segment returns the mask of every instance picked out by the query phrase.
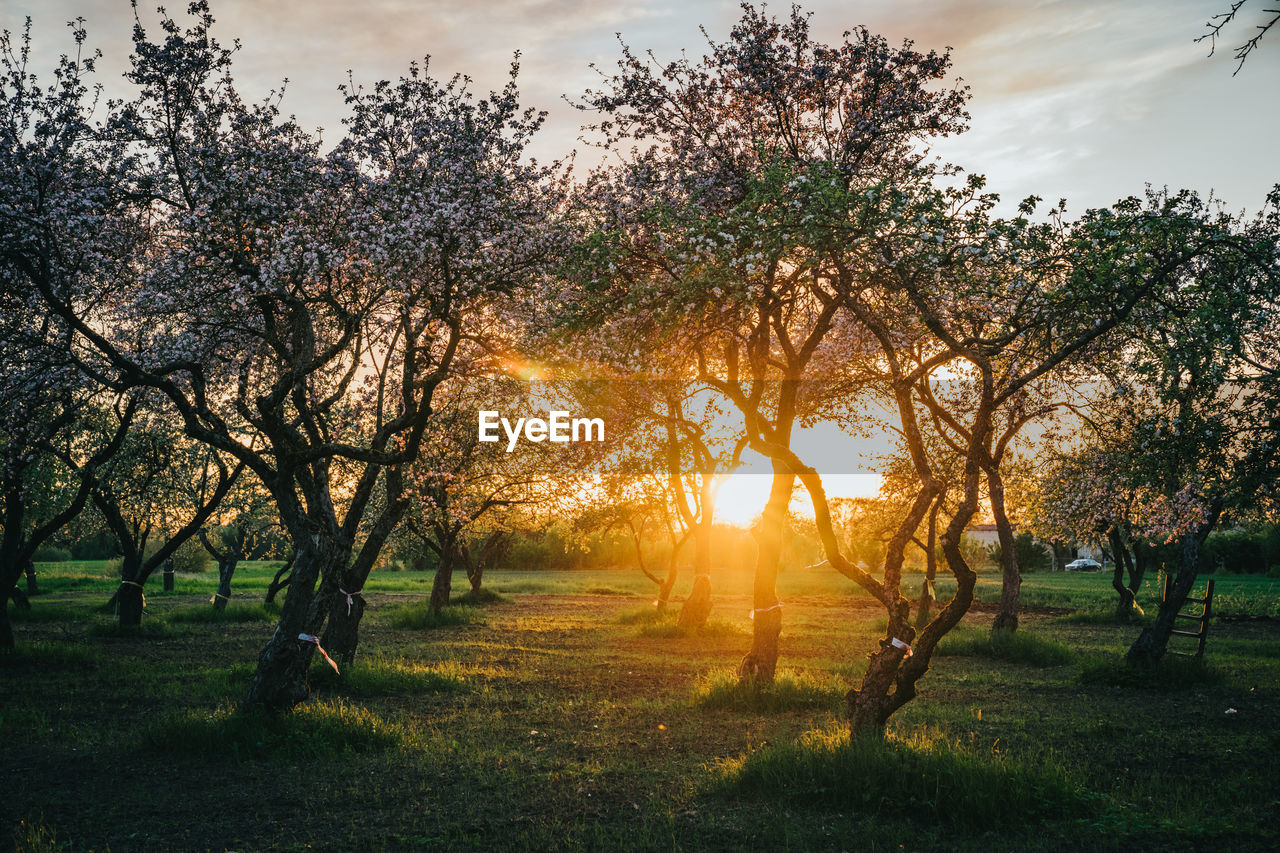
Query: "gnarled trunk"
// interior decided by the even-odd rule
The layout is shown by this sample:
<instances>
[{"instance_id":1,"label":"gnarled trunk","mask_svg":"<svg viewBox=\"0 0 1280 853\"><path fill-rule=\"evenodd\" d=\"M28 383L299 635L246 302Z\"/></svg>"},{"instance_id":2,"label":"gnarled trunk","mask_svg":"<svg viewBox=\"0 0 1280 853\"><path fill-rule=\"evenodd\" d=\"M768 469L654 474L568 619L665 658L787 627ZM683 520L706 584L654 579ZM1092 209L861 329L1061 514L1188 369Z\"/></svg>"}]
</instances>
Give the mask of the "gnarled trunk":
<instances>
[{"instance_id":1,"label":"gnarled trunk","mask_svg":"<svg viewBox=\"0 0 1280 853\"><path fill-rule=\"evenodd\" d=\"M219 584L212 600L213 607L218 610L224 610L229 601L231 593L231 581L238 562L238 554L233 552L224 554L218 561Z\"/></svg>"},{"instance_id":2,"label":"gnarled trunk","mask_svg":"<svg viewBox=\"0 0 1280 853\"><path fill-rule=\"evenodd\" d=\"M290 581L278 624L271 639L259 655L258 665L245 701L246 707L286 712L309 696L308 669L317 645L300 637L304 635L315 636L326 613L315 604L325 595L337 590L333 580L349 557L349 548L342 546L333 534L312 529L308 532L294 531L295 557ZM321 595L313 595L317 581L323 578Z\"/></svg>"}]
</instances>

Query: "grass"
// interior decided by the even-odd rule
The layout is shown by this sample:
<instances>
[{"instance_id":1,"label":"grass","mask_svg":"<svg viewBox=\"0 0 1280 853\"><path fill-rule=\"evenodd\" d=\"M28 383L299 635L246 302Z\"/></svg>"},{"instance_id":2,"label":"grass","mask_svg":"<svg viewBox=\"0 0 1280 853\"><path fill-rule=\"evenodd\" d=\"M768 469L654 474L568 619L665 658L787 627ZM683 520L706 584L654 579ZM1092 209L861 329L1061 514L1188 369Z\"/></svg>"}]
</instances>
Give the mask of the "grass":
<instances>
[{"instance_id":1,"label":"grass","mask_svg":"<svg viewBox=\"0 0 1280 853\"><path fill-rule=\"evenodd\" d=\"M30 609L22 608L11 604L9 611L10 619L16 623L43 623L85 621L93 618L93 610L61 603L50 602L35 598Z\"/></svg>"},{"instance_id":2,"label":"grass","mask_svg":"<svg viewBox=\"0 0 1280 853\"><path fill-rule=\"evenodd\" d=\"M450 605L442 608L438 611L431 609L427 600L391 608L387 618L389 625L394 628L420 630L479 623L484 621L483 611L478 607L466 605Z\"/></svg>"},{"instance_id":3,"label":"grass","mask_svg":"<svg viewBox=\"0 0 1280 853\"><path fill-rule=\"evenodd\" d=\"M80 642L53 641L44 640L21 644L11 651L0 651L0 667L35 666L46 666L58 668L94 667L102 663L102 654L98 649Z\"/></svg>"},{"instance_id":4,"label":"grass","mask_svg":"<svg viewBox=\"0 0 1280 853\"><path fill-rule=\"evenodd\" d=\"M261 719L234 714L275 625L268 621L186 623L186 611L204 620L215 576L180 577L176 593L149 592L146 622L168 626L161 642L131 633L90 638L85 615L110 595L111 577L36 600L68 617L15 623L16 651L0 655L0 727L7 761L21 776L0 803L0 850L57 827L56 846L85 850L186 849L821 850L1280 850L1280 813L1273 766L1280 743L1280 625L1272 621L1214 622L1202 673L1131 674L1122 658L1141 627L1026 611L1019 632L1073 652L1071 665L1010 664L989 647L990 609L969 614L950 642L971 644L970 653L935 658L912 700L891 717L885 745L851 744L843 730L845 690L858 687L869 653L883 637L884 610L831 570L792 569L778 580L785 610L778 676L772 685L740 684L732 674L749 646L751 580L748 572L714 575L717 621L707 633L686 636L672 629L691 578L682 576L666 615L649 608L653 586L635 571L491 572L485 583L511 600L493 607L449 607L441 630L403 629L422 616L431 574L375 571L365 589L377 597L363 617L358 660L337 678L320 663L310 669L313 696L292 715ZM1108 577L1028 575L1022 588L1031 602L1095 614L1115 608ZM1266 613L1280 597L1265 580L1216 585L1253 612ZM272 564L248 565L236 576L237 603L260 601ZM998 580L981 574L978 593L994 600ZM56 588L59 569L47 567L40 580ZM588 593L592 588L631 591L633 596ZM143 800L129 780L146 780Z\"/></svg>"},{"instance_id":5,"label":"grass","mask_svg":"<svg viewBox=\"0 0 1280 853\"><path fill-rule=\"evenodd\" d=\"M431 694L461 690L467 686L467 681L457 663L447 663L431 666L415 661L378 659L368 660L357 659L355 664L343 666L339 675L327 666L317 668L311 678L312 687L361 698Z\"/></svg>"},{"instance_id":6,"label":"grass","mask_svg":"<svg viewBox=\"0 0 1280 853\"><path fill-rule=\"evenodd\" d=\"M977 755L942 737L922 733L907 739L851 738L844 726L809 732L794 741L770 745L721 765L718 790L726 794L788 803L803 809L838 808L864 814L910 817L928 824L945 824L974 833L1018 824L1086 814L1096 802L1074 778L1055 766L1034 766L996 755Z\"/></svg>"},{"instance_id":7,"label":"grass","mask_svg":"<svg viewBox=\"0 0 1280 853\"><path fill-rule=\"evenodd\" d=\"M252 605L242 604L229 604L223 609L219 610L210 605L182 608L169 611L165 616L166 622L182 624L218 624L233 623L274 622L279 616L279 607L260 603Z\"/></svg>"},{"instance_id":8,"label":"grass","mask_svg":"<svg viewBox=\"0 0 1280 853\"><path fill-rule=\"evenodd\" d=\"M1159 691L1175 691L1220 685L1224 680L1224 673L1201 658L1168 653L1154 666L1129 665L1122 656L1110 657L1092 657L1081 665L1080 682L1087 685L1097 685Z\"/></svg>"},{"instance_id":9,"label":"grass","mask_svg":"<svg viewBox=\"0 0 1280 853\"><path fill-rule=\"evenodd\" d=\"M1055 667L1072 663L1076 657L1072 649L1060 642L1042 637L1023 629L1016 631L997 631L981 630L966 626L961 626L946 635L938 645L937 653L942 656L978 656L1036 667Z\"/></svg>"},{"instance_id":10,"label":"grass","mask_svg":"<svg viewBox=\"0 0 1280 853\"><path fill-rule=\"evenodd\" d=\"M144 616L142 622L136 626L121 625L117 619L98 619L90 623L87 629L87 636L105 638L159 639L171 636L172 632L164 619L153 616Z\"/></svg>"},{"instance_id":11,"label":"grass","mask_svg":"<svg viewBox=\"0 0 1280 853\"><path fill-rule=\"evenodd\" d=\"M735 624L719 619L710 619L700 626L683 626L679 624L675 613L666 613L663 619L640 624L639 633L640 637L671 639L675 638L704 637L716 637L747 636L747 632Z\"/></svg>"},{"instance_id":12,"label":"grass","mask_svg":"<svg viewBox=\"0 0 1280 853\"><path fill-rule=\"evenodd\" d=\"M317 700L303 705L290 714L244 713L225 706L214 710L185 710L168 715L147 732L145 744L153 750L165 754L208 758L229 757L240 759L311 759L389 750L402 745L406 739L403 727L387 721L370 709L342 701Z\"/></svg>"},{"instance_id":13,"label":"grass","mask_svg":"<svg viewBox=\"0 0 1280 853\"><path fill-rule=\"evenodd\" d=\"M695 695L695 705L709 709L774 714L781 712L825 710L835 712L841 708L845 691L832 677L818 678L807 674L785 671L776 673L773 682L761 682L741 679L729 672L721 671L713 674Z\"/></svg>"}]
</instances>

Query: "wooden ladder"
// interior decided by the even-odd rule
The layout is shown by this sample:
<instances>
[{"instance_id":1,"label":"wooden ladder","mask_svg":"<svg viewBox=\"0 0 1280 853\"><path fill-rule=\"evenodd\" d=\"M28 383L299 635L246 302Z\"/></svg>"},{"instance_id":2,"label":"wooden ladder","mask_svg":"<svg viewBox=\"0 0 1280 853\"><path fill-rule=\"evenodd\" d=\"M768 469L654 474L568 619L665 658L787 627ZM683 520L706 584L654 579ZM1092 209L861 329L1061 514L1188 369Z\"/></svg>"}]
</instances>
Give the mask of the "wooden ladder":
<instances>
[{"instance_id":1,"label":"wooden ladder","mask_svg":"<svg viewBox=\"0 0 1280 853\"><path fill-rule=\"evenodd\" d=\"M1186 630L1178 629L1176 620L1175 627L1171 632L1172 635L1196 638L1198 642L1195 657L1203 656L1212 608L1212 603L1214 587L1214 579L1208 579L1206 592L1203 598L1195 598L1189 597L1185 600L1185 604L1202 604L1202 612L1197 614L1177 613L1174 618L1193 621L1199 624L1196 630ZM1172 586L1173 579L1172 574L1166 573L1164 578L1163 601L1168 601Z\"/></svg>"}]
</instances>

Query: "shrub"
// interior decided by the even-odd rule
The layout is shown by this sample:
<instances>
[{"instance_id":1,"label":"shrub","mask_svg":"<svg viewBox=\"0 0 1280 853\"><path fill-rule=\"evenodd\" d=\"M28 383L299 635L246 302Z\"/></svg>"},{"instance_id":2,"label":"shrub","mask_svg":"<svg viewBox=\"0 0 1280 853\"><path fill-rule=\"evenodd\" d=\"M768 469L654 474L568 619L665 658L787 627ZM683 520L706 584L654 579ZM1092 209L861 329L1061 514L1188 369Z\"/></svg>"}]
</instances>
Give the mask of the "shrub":
<instances>
[{"instance_id":1,"label":"shrub","mask_svg":"<svg viewBox=\"0 0 1280 853\"><path fill-rule=\"evenodd\" d=\"M944 739L918 735L906 740L850 737L845 728L806 733L798 741L771 745L720 766L717 788L722 792L787 802L793 806L847 809L864 814L905 816L921 822L947 824L970 832L997 829L1013 824L1086 814L1094 798L1062 770L1051 766L1031 766L1000 755L975 755Z\"/></svg>"},{"instance_id":2,"label":"shrub","mask_svg":"<svg viewBox=\"0 0 1280 853\"><path fill-rule=\"evenodd\" d=\"M506 603L511 600L496 592L486 588L470 589L465 593L451 598L451 604L458 605L478 606L490 604Z\"/></svg>"},{"instance_id":3,"label":"shrub","mask_svg":"<svg viewBox=\"0 0 1280 853\"><path fill-rule=\"evenodd\" d=\"M34 562L64 562L72 560L72 555L69 549L46 544L37 548L32 558Z\"/></svg>"},{"instance_id":4,"label":"shrub","mask_svg":"<svg viewBox=\"0 0 1280 853\"><path fill-rule=\"evenodd\" d=\"M175 571L185 573L202 573L211 569L214 564L211 556L196 538L191 538L180 545L172 555Z\"/></svg>"}]
</instances>

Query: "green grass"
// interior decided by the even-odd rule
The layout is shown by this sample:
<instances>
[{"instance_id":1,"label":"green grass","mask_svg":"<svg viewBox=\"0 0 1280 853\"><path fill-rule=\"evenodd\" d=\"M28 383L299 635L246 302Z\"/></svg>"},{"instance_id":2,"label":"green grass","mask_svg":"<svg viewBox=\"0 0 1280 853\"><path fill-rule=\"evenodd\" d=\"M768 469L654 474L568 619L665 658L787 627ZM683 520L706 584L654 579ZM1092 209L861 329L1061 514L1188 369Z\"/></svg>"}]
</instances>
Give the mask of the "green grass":
<instances>
[{"instance_id":1,"label":"green grass","mask_svg":"<svg viewBox=\"0 0 1280 853\"><path fill-rule=\"evenodd\" d=\"M0 651L0 667L14 666L93 667L102 663L102 654L98 649L80 642L50 641L36 641L18 645L14 650Z\"/></svg>"},{"instance_id":2,"label":"green grass","mask_svg":"<svg viewBox=\"0 0 1280 853\"><path fill-rule=\"evenodd\" d=\"M747 636L747 632L742 628L732 623L718 619L708 619L702 626L681 626L677 620L677 614L668 612L663 619L645 623L640 623L639 636L650 638L663 638L714 637Z\"/></svg>"},{"instance_id":3,"label":"green grass","mask_svg":"<svg viewBox=\"0 0 1280 853\"><path fill-rule=\"evenodd\" d=\"M1060 642L1042 637L1023 628L1017 631L992 631L960 626L942 639L937 648L937 654L941 656L977 656L1038 667L1054 667L1072 663L1076 656L1072 649Z\"/></svg>"},{"instance_id":4,"label":"green grass","mask_svg":"<svg viewBox=\"0 0 1280 853\"><path fill-rule=\"evenodd\" d=\"M457 663L446 663L433 666L408 660L358 659L355 664L342 666L339 675L326 665L315 669L311 677L312 687L361 698L431 694L461 690L467 686L467 681Z\"/></svg>"},{"instance_id":5,"label":"green grass","mask_svg":"<svg viewBox=\"0 0 1280 853\"><path fill-rule=\"evenodd\" d=\"M104 638L124 638L157 639L169 637L173 633L164 619L153 616L144 616L141 623L136 626L123 626L115 619L99 619L89 624L86 632L88 636Z\"/></svg>"},{"instance_id":6,"label":"green grass","mask_svg":"<svg viewBox=\"0 0 1280 853\"><path fill-rule=\"evenodd\" d=\"M389 750L404 745L407 737L402 726L389 722L370 709L339 700L318 700L304 704L289 714L243 713L226 706L213 710L188 710L170 714L147 730L144 743L154 751L171 755L249 759L311 759Z\"/></svg>"},{"instance_id":7,"label":"green grass","mask_svg":"<svg viewBox=\"0 0 1280 853\"><path fill-rule=\"evenodd\" d=\"M279 607L260 603L252 605L242 604L229 604L223 609L219 610L210 605L202 605L171 610L165 616L166 622L182 624L213 624L263 622L275 622L279 615Z\"/></svg>"},{"instance_id":8,"label":"green grass","mask_svg":"<svg viewBox=\"0 0 1280 853\"><path fill-rule=\"evenodd\" d=\"M668 622L671 618L670 612L666 610L659 610L651 605L647 605L637 608L630 608L621 612L617 617L617 623L625 625L643 625Z\"/></svg>"},{"instance_id":9,"label":"green grass","mask_svg":"<svg viewBox=\"0 0 1280 853\"><path fill-rule=\"evenodd\" d=\"M716 613L727 620L705 634L682 639L672 628L692 577L681 576L667 614L652 611L653 585L633 570L487 573L486 587L524 586L501 607L449 609L465 621L436 631L402 630L405 615L424 611L430 573L374 572L365 591L401 596L364 612L357 662L337 678L321 663L309 671L314 694L292 715L264 721L234 715L275 626L269 621L188 623L173 614L208 611L215 576L181 577L173 595L149 590L146 620L163 620L172 632L160 642L88 638L85 615L110 596L113 580L36 599L68 617L15 623L17 651L0 655L0 732L22 783L7 791L0 849L11 848L19 819L31 814L73 849L324 849L695 850L1280 850L1273 764L1280 744L1280 649L1274 622L1214 622L1209 639L1210 677L1160 676L1150 690L1134 683L1121 661L1141 626L1025 612L1020 632L1071 649L1077 660L1070 666L1018 666L987 655L987 611L966 618L974 653L935 659L913 699L890 718L888 745L864 755L843 735L843 693L858 684L884 626L884 610L834 571L790 568L778 580L784 615L778 678L772 686L741 685L732 675L750 644L751 573L716 570ZM1027 600L1090 614L1115 609L1107 577L1041 575L1023 581ZM1266 582L1222 580L1218 591L1263 614L1280 599ZM260 601L273 564L243 565L236 578L237 603ZM983 574L978 593L994 601L999 577ZM143 816L128 779L148 779ZM634 596L589 595L591 588L630 591ZM55 586L56 568L40 577Z\"/></svg>"},{"instance_id":10,"label":"green grass","mask_svg":"<svg viewBox=\"0 0 1280 853\"><path fill-rule=\"evenodd\" d=\"M845 726L809 732L794 741L772 744L721 765L718 789L725 794L784 802L801 809L836 808L864 814L911 817L928 825L943 824L972 832L1006 828L1010 825L1087 814L1098 801L1076 780L1058 767L1030 765L997 755L977 755L942 737L922 733L905 740L867 738L851 739Z\"/></svg>"},{"instance_id":11,"label":"green grass","mask_svg":"<svg viewBox=\"0 0 1280 853\"><path fill-rule=\"evenodd\" d=\"M43 623L85 621L93 618L94 614L92 610L82 607L78 607L59 602L50 602L36 598L32 603L32 607L28 609L10 605L9 614L12 621L16 623Z\"/></svg>"},{"instance_id":12,"label":"green grass","mask_svg":"<svg viewBox=\"0 0 1280 853\"><path fill-rule=\"evenodd\" d=\"M1203 658L1167 653L1155 666L1129 665L1122 656L1110 657L1091 657L1082 664L1080 678L1081 683L1088 685L1097 685L1159 691L1174 691L1218 685L1224 681L1224 673L1219 669L1205 662Z\"/></svg>"},{"instance_id":13,"label":"green grass","mask_svg":"<svg viewBox=\"0 0 1280 853\"><path fill-rule=\"evenodd\" d=\"M845 690L832 678L821 679L811 675L786 671L776 673L774 681L766 683L741 679L731 672L721 671L713 674L695 695L695 704L704 708L771 714L789 711L809 711L822 710L836 712L842 707Z\"/></svg>"},{"instance_id":14,"label":"green grass","mask_svg":"<svg viewBox=\"0 0 1280 853\"><path fill-rule=\"evenodd\" d=\"M435 611L430 608L428 600L418 602L389 609L386 620L391 627L405 629L420 630L479 623L485 621L483 612L479 607L463 605L450 605Z\"/></svg>"}]
</instances>

